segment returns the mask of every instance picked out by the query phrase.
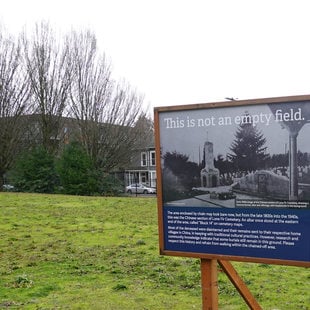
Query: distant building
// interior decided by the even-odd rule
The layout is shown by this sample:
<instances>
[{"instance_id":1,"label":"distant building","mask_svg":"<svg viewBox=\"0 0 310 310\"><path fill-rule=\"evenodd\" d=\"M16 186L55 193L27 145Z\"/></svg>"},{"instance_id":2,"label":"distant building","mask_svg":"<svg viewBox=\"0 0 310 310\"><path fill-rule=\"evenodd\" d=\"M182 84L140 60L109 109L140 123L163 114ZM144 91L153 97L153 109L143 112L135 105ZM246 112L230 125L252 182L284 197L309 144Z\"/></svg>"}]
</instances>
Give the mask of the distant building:
<instances>
[{"instance_id":1,"label":"distant building","mask_svg":"<svg viewBox=\"0 0 310 310\"><path fill-rule=\"evenodd\" d=\"M125 186L135 183L140 183L152 187L156 187L156 171L154 139L154 134L153 130L150 130L151 124L147 123L148 120L142 119L138 125L145 134L140 136L141 141L137 141L138 150L127 150L128 157L125 164L124 161L109 172L123 181L124 179ZM81 131L79 127L78 120L68 117L61 117L57 118L52 116L49 120L52 125L54 121L56 126L51 126L51 129L49 133L49 144L56 149L61 151L66 144L70 143L70 141L78 141L82 140ZM40 123L42 121L40 114L35 114L31 115L25 115L21 117L22 126L25 127L21 141L21 148L29 148L30 146L41 145L43 141L42 127ZM110 128L119 128L112 124ZM102 130L107 129L102 127Z\"/></svg>"},{"instance_id":2,"label":"distant building","mask_svg":"<svg viewBox=\"0 0 310 310\"><path fill-rule=\"evenodd\" d=\"M125 170L125 185L129 185L133 183L141 183L148 186L152 187L156 187L156 168L155 147L153 146L149 146L139 150L133 155L131 159L131 163Z\"/></svg>"}]
</instances>

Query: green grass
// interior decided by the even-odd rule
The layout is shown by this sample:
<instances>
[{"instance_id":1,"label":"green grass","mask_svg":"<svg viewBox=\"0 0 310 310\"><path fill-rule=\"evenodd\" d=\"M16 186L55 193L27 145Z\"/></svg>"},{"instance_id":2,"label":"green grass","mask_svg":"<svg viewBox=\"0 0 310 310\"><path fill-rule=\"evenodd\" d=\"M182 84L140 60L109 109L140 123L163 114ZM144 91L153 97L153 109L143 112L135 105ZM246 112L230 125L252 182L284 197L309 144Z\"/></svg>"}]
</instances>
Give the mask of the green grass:
<instances>
[{"instance_id":1,"label":"green grass","mask_svg":"<svg viewBox=\"0 0 310 310\"><path fill-rule=\"evenodd\" d=\"M196 259L160 256L158 252L158 241L156 200L152 198L117 198L7 193L0 193L0 309L114 309L201 309L200 261ZM294 267L248 263L233 263L253 294L264 309L310 309L310 269ZM225 275L219 269L219 309L236 310L249 309Z\"/></svg>"}]
</instances>

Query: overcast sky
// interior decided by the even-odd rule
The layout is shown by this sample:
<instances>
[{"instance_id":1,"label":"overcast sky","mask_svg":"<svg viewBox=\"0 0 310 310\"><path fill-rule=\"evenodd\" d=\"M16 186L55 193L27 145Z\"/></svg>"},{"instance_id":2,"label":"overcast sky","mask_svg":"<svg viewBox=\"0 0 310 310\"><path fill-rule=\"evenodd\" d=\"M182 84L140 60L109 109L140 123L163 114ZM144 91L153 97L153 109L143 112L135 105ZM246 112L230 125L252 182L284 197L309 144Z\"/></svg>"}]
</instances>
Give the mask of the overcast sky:
<instances>
[{"instance_id":1,"label":"overcast sky","mask_svg":"<svg viewBox=\"0 0 310 310\"><path fill-rule=\"evenodd\" d=\"M95 33L100 45L100 50L106 53L112 61L114 75L118 78L125 78L132 86L145 95L145 101L151 108L161 106L222 101L227 97L242 99L274 97L306 94L310 94L310 47L309 32L310 28L309 1L299 0L211 0L86 0L52 0L0 0L0 22L12 33L19 33L24 26L31 27L42 20L49 21L53 28L64 33L72 28L77 30L90 29Z\"/></svg>"}]
</instances>

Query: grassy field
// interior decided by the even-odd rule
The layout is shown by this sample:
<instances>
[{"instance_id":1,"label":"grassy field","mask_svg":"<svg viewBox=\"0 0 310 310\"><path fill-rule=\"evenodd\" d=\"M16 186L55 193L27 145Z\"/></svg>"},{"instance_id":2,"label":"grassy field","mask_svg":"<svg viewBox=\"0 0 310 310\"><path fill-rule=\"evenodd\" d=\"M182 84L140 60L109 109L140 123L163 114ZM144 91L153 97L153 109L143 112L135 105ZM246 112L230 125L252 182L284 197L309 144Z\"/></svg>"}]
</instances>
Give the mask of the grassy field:
<instances>
[{"instance_id":1,"label":"grassy field","mask_svg":"<svg viewBox=\"0 0 310 310\"><path fill-rule=\"evenodd\" d=\"M176 309L201 309L200 264L198 259L167 257L158 255L157 211L155 198L117 198L7 193L0 193L0 308L21 309ZM235 267L261 305L263 309L291 310L310 309L310 270L304 268L248 263L233 263ZM244 302L225 275L219 269L219 309L248 309Z\"/></svg>"}]
</instances>

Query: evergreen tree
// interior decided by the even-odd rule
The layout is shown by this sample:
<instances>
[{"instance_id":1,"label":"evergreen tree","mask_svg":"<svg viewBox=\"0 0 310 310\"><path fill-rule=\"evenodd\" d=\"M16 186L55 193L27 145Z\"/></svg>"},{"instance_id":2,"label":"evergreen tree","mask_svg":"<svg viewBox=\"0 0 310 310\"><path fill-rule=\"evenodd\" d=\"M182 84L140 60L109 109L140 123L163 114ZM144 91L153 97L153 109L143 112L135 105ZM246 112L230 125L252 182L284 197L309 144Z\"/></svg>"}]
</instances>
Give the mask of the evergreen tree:
<instances>
[{"instance_id":1,"label":"evergreen tree","mask_svg":"<svg viewBox=\"0 0 310 310\"><path fill-rule=\"evenodd\" d=\"M52 155L47 152L47 150L42 147L37 147L21 155L17 160L15 166L13 170L13 182L17 190L27 192L50 193L54 192L57 181L57 177L54 164L54 159Z\"/></svg>"},{"instance_id":2,"label":"evergreen tree","mask_svg":"<svg viewBox=\"0 0 310 310\"><path fill-rule=\"evenodd\" d=\"M97 193L99 188L98 183L98 174L90 157L82 147L82 146L75 142L73 142L67 146L64 150L62 155L58 162L57 167L57 171L59 175L61 185L64 193L68 194L81 195L89 195Z\"/></svg>"},{"instance_id":3,"label":"evergreen tree","mask_svg":"<svg viewBox=\"0 0 310 310\"><path fill-rule=\"evenodd\" d=\"M259 169L265 168L266 161L267 161L270 155L266 153L267 147L265 146L266 142L266 139L256 126L252 126L252 118L246 111L244 118L247 122L242 123L238 128L235 134L235 139L229 149L233 152L227 155L232 162L236 171L245 172L247 173Z\"/></svg>"}]
</instances>

